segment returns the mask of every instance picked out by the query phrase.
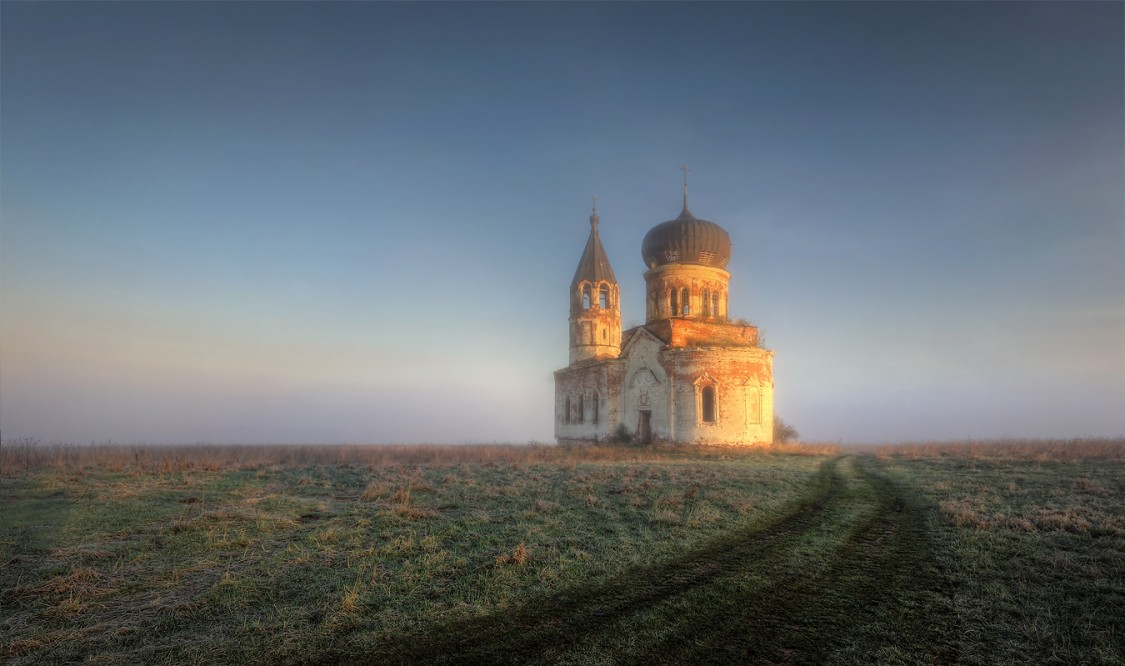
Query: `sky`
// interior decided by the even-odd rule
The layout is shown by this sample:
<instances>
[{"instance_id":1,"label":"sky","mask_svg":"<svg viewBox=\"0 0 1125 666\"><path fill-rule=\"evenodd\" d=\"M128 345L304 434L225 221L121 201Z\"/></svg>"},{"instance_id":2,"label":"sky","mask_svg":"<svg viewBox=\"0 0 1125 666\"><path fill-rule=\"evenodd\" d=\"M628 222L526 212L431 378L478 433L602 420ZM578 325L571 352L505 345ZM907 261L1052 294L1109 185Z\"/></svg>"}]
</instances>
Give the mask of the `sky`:
<instances>
[{"instance_id":1,"label":"sky","mask_svg":"<svg viewBox=\"0 0 1125 666\"><path fill-rule=\"evenodd\" d=\"M757 324L774 356L775 410L807 440L857 442L1015 437L1085 437L1125 435L1125 4L1119 2L1031 3L3 3L0 13L0 435L48 442L191 443L553 442L553 371L567 364L568 285L587 238L591 196L597 195L600 233L621 286L623 323L634 326L644 319L642 239L650 227L678 215L682 197L680 165L690 165L691 211L726 228L733 240L729 313Z\"/></svg>"}]
</instances>

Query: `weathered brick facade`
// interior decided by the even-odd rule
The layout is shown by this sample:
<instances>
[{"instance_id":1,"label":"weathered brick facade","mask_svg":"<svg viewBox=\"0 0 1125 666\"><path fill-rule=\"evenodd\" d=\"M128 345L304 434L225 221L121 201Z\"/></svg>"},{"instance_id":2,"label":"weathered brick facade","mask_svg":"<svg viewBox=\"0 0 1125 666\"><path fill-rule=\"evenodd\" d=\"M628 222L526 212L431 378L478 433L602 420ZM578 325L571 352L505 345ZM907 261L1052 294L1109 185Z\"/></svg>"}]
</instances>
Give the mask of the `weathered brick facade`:
<instances>
[{"instance_id":1,"label":"weathered brick facade","mask_svg":"<svg viewBox=\"0 0 1125 666\"><path fill-rule=\"evenodd\" d=\"M555 433L559 442L600 442L616 436L620 430L635 442L723 445L752 445L772 442L773 404L772 351L760 347L757 327L730 323L727 312L729 273L724 269L732 251L728 235L718 225L693 217L685 204L680 217L653 228L641 245L646 264L646 324L621 332L619 289L598 236L596 212L591 218L591 233L570 288L570 365L555 372Z\"/></svg>"}]
</instances>

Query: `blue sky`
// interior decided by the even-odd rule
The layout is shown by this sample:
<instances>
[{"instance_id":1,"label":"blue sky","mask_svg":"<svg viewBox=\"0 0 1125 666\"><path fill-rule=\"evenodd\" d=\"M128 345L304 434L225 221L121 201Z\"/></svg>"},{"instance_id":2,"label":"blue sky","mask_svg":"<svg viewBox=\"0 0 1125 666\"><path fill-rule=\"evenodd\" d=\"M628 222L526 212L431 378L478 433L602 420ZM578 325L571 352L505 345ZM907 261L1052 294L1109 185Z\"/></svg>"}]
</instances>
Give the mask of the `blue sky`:
<instances>
[{"instance_id":1,"label":"blue sky","mask_svg":"<svg viewBox=\"0 0 1125 666\"><path fill-rule=\"evenodd\" d=\"M776 410L808 439L853 442L1012 436L1109 436L1125 434L1125 53L1122 3L318 3L4 3L0 7L0 428L4 436L68 442L515 442L552 440L552 372L567 363L567 286L587 236L590 196L597 194L602 237L621 285L624 322L643 319L641 240L648 228L679 213L681 164L690 164L692 211L727 228L734 242L730 312L759 324L775 356Z\"/></svg>"}]
</instances>

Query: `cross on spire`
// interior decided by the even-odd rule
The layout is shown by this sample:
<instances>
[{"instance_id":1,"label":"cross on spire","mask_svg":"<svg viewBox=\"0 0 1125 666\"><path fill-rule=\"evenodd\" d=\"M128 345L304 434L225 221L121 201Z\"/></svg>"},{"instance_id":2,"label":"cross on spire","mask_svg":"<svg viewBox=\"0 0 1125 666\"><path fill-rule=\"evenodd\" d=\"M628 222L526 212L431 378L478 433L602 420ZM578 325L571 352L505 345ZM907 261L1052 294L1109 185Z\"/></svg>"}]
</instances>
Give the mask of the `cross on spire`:
<instances>
[{"instance_id":1,"label":"cross on spire","mask_svg":"<svg viewBox=\"0 0 1125 666\"><path fill-rule=\"evenodd\" d=\"M682 213L681 211L681 215L687 217L691 217L691 213L687 209L687 172L692 170L687 168L687 164L684 164L684 166L678 169L684 172L684 208Z\"/></svg>"},{"instance_id":2,"label":"cross on spire","mask_svg":"<svg viewBox=\"0 0 1125 666\"><path fill-rule=\"evenodd\" d=\"M596 206L597 196L593 194L592 198L593 204L592 209L592 213L590 217L590 222L592 230L596 230L598 224L599 218L596 211Z\"/></svg>"},{"instance_id":3,"label":"cross on spire","mask_svg":"<svg viewBox=\"0 0 1125 666\"><path fill-rule=\"evenodd\" d=\"M688 193L688 173L690 169L687 165L683 165L679 168L684 172L684 208L687 209Z\"/></svg>"}]
</instances>

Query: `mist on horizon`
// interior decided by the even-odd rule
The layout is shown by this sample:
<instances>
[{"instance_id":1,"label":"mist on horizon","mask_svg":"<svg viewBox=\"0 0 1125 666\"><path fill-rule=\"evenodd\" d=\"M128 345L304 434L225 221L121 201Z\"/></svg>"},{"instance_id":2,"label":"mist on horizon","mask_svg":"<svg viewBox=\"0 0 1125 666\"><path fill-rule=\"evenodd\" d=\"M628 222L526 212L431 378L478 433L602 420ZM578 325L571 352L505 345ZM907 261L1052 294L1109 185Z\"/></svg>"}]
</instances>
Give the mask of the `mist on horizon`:
<instances>
[{"instance_id":1,"label":"mist on horizon","mask_svg":"<svg viewBox=\"0 0 1125 666\"><path fill-rule=\"evenodd\" d=\"M487 4L1 3L0 13L0 429L5 441L159 443L463 443L553 441L553 372L567 364L567 287L585 242L591 195L597 195L601 237L620 285L623 327L645 320L640 241L650 228L680 212L680 164L690 164L692 211L726 228L733 242L729 312L759 326L774 357L775 411L811 442L881 442L1011 438L1117 437L1125 434L1125 44L1122 4Z\"/></svg>"}]
</instances>

